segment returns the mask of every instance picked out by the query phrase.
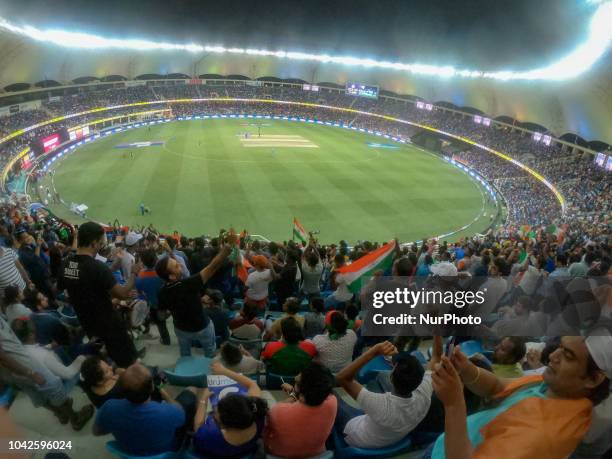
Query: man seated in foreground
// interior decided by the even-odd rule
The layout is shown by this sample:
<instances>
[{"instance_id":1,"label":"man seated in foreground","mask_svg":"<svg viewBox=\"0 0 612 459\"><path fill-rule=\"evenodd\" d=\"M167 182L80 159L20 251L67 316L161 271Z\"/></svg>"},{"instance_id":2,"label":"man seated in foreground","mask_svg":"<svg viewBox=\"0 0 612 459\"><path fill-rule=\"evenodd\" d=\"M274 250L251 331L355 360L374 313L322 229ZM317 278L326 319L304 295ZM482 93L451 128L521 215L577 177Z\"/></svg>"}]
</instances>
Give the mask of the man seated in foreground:
<instances>
[{"instance_id":1,"label":"man seated in foreground","mask_svg":"<svg viewBox=\"0 0 612 459\"><path fill-rule=\"evenodd\" d=\"M163 388L158 388L164 402L151 401L151 396L155 388L151 372L143 365L136 363L127 368L120 376L119 383L126 398L121 399L113 399L106 401L98 411L93 429L94 435L103 435L111 433L119 443L121 450L128 454L139 455L152 455L177 449L180 445L187 428L191 428L196 410L196 399L195 390L184 390L173 400Z\"/></svg>"},{"instance_id":2,"label":"man seated in foreground","mask_svg":"<svg viewBox=\"0 0 612 459\"><path fill-rule=\"evenodd\" d=\"M526 355L526 347L524 338L516 336L509 336L503 338L495 348L493 355L492 370L495 375L499 377L510 378L515 378L523 375L523 371L520 363Z\"/></svg>"},{"instance_id":3,"label":"man seated in foreground","mask_svg":"<svg viewBox=\"0 0 612 459\"><path fill-rule=\"evenodd\" d=\"M587 338L579 336L566 336L562 338L559 348L550 354L548 366L542 375L528 376L512 380L500 379L492 373L477 367L456 347L451 358L443 357L441 363L437 365L432 378L435 391L445 406L445 434L441 435L425 454L424 458L443 458L452 459L500 457L512 459L566 458L574 450L589 429L593 407L609 396L612 371L612 338L609 331L601 329ZM482 397L493 399L496 403L495 407L467 416L462 388L463 384Z\"/></svg>"},{"instance_id":4,"label":"man seated in foreground","mask_svg":"<svg viewBox=\"0 0 612 459\"><path fill-rule=\"evenodd\" d=\"M426 416L430 406L432 393L431 367L439 361L442 347L440 337L435 337L433 356L426 371L415 357L408 354L400 354L394 361L394 366L390 376L393 391L380 394L369 391L354 379L361 368L377 356L392 356L398 353L394 345L389 342L377 343L336 375L336 381L359 405L361 409L354 408L338 397L338 413L336 417L335 427L338 433L344 435L344 439L349 445L364 448L382 448L398 442L414 429Z\"/></svg>"},{"instance_id":5,"label":"man seated in foreground","mask_svg":"<svg viewBox=\"0 0 612 459\"><path fill-rule=\"evenodd\" d=\"M267 451L275 456L286 457L310 457L319 455L325 451L325 443L333 427L337 406L336 398L333 394L334 379L329 369L317 363L313 363L302 370L300 374L296 376L294 385L283 384L282 389L290 395L286 401L275 404L269 411L268 423L265 430L264 437Z\"/></svg>"},{"instance_id":6,"label":"man seated in foreground","mask_svg":"<svg viewBox=\"0 0 612 459\"><path fill-rule=\"evenodd\" d=\"M35 406L43 406L53 412L62 425L71 422L72 428L76 431L80 431L94 414L93 405L87 404L76 412L73 407L73 400L67 392L61 379L49 371L46 367L31 356L4 319L0 315L0 382L14 385L25 392L31 399Z\"/></svg>"}]
</instances>

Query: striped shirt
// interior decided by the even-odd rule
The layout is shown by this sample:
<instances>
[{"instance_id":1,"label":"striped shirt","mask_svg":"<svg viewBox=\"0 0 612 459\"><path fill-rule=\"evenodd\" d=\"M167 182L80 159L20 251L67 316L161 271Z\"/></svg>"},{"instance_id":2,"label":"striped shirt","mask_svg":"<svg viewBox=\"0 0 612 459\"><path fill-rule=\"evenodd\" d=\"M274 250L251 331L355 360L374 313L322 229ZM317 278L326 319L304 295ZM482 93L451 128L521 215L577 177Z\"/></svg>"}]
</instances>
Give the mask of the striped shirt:
<instances>
[{"instance_id":1,"label":"striped shirt","mask_svg":"<svg viewBox=\"0 0 612 459\"><path fill-rule=\"evenodd\" d=\"M4 291L7 286L14 285L18 286L21 290L25 289L26 284L16 266L16 260L18 260L18 256L15 251L9 248L0 248L0 299L4 298Z\"/></svg>"}]
</instances>

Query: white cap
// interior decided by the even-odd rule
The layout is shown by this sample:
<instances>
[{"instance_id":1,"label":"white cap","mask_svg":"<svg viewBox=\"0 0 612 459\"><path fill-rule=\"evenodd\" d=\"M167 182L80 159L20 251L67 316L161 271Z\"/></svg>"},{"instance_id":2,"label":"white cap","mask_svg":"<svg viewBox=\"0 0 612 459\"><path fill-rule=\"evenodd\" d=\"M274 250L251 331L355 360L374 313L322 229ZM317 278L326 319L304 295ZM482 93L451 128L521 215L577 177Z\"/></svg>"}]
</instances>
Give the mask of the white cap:
<instances>
[{"instance_id":1,"label":"white cap","mask_svg":"<svg viewBox=\"0 0 612 459\"><path fill-rule=\"evenodd\" d=\"M608 378L612 380L612 337L609 330L600 327L585 339L585 343L588 349L589 353L600 370L604 372Z\"/></svg>"},{"instance_id":2,"label":"white cap","mask_svg":"<svg viewBox=\"0 0 612 459\"><path fill-rule=\"evenodd\" d=\"M434 275L437 275L443 277L452 277L458 275L458 271L455 265L449 262L445 261L437 264L431 265L430 269Z\"/></svg>"},{"instance_id":3,"label":"white cap","mask_svg":"<svg viewBox=\"0 0 612 459\"><path fill-rule=\"evenodd\" d=\"M130 247L134 245L143 238L143 235L138 233L132 232L130 231L127 235L125 239L125 242L126 246Z\"/></svg>"}]
</instances>

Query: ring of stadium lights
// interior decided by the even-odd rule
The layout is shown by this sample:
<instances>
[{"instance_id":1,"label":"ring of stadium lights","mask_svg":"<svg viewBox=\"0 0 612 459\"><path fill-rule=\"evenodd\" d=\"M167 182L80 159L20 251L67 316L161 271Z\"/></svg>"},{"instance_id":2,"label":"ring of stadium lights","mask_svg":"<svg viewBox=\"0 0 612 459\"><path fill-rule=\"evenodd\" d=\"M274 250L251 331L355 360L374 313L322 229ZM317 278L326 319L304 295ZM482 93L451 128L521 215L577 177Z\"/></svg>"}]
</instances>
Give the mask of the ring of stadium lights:
<instances>
[{"instance_id":1,"label":"ring of stadium lights","mask_svg":"<svg viewBox=\"0 0 612 459\"><path fill-rule=\"evenodd\" d=\"M312 103L263 99L223 98L199 98L197 99L179 99L139 102L99 108L54 118L25 128L14 132L0 139L0 145L25 133L43 126L75 117L109 110L158 104L210 102L233 102L264 103L286 105L303 106L313 108L322 108L346 112L354 114L380 118L385 120L409 125L447 136L464 142L489 152L517 166L533 176L553 192L561 207L561 214L565 215L565 199L556 187L540 174L519 161L503 153L478 143L468 138L450 133L425 125L385 115L347 108ZM8 174L9 166L15 163L10 160L3 172L2 178ZM94 120L87 123L87 125L95 124ZM119 117L131 116L126 114Z\"/></svg>"},{"instance_id":2,"label":"ring of stadium lights","mask_svg":"<svg viewBox=\"0 0 612 459\"><path fill-rule=\"evenodd\" d=\"M291 51L258 49L203 45L193 43L185 44L176 44L135 39L108 38L85 33L51 29L42 30L29 25L20 26L12 24L4 18L0 18L0 28L35 40L69 48L88 49L123 49L139 51L161 50L170 51L184 51L195 53L229 54L273 57L284 59L297 60L403 71L420 75L443 77L481 78L505 81L512 80L563 80L575 77L587 71L605 54L612 40L612 1L608 1L598 6L590 21L588 38L573 50L560 59L544 67L522 71L503 70L490 72L478 70L457 69L451 66L440 66L415 63L402 63L347 56L335 56Z\"/></svg>"},{"instance_id":3,"label":"ring of stadium lights","mask_svg":"<svg viewBox=\"0 0 612 459\"><path fill-rule=\"evenodd\" d=\"M87 136L56 152L49 152L44 156L52 156L48 160L40 158L33 167L33 171L43 163L42 170L46 172L56 161L68 154L72 154L79 147L110 135L135 128L176 121L219 119L270 119L309 123L353 130L382 137L400 143L407 143L402 137L391 136L382 132L351 126L341 123L291 116L247 114L215 114L213 115L196 115L180 116L172 119L167 118L150 121L140 121L117 127L110 127L98 133ZM477 181L490 195L497 206L498 203L498 194L507 205L507 200L499 190L488 182L478 171L443 155L442 159L469 176L471 180ZM484 199L480 213L468 223L455 230L435 236L434 239L444 239L467 229L475 223L482 215L484 211ZM94 124L125 117L125 114L94 121ZM167 111L167 109L130 114L130 116L151 114ZM26 155L30 150L29 146L19 153L11 165L21 157ZM405 242L401 244L403 246L425 242L419 239L419 241ZM91 124L91 123L69 128L75 130ZM26 178L25 190L29 179Z\"/></svg>"}]
</instances>

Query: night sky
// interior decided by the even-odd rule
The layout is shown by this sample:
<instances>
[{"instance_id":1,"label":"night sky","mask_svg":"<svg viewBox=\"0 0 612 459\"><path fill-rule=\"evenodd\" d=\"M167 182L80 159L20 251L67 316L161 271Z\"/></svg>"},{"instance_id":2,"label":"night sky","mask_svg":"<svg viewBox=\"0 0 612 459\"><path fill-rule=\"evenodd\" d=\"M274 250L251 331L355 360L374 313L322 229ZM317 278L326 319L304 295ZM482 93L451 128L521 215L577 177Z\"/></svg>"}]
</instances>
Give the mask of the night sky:
<instances>
[{"instance_id":1,"label":"night sky","mask_svg":"<svg viewBox=\"0 0 612 459\"><path fill-rule=\"evenodd\" d=\"M588 28L588 21L596 7L583 0L439 0L303 1L254 0L248 1L226 0L207 1L67 0L38 1L16 0L1 0L0 15L14 23L26 23L41 27L63 28L104 35L167 41L247 47L260 47L321 53L343 54L437 65L448 64L458 67L484 70L525 69L543 65L566 53L585 38Z\"/></svg>"}]
</instances>

